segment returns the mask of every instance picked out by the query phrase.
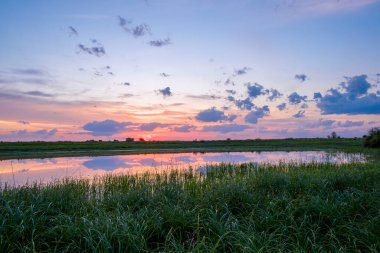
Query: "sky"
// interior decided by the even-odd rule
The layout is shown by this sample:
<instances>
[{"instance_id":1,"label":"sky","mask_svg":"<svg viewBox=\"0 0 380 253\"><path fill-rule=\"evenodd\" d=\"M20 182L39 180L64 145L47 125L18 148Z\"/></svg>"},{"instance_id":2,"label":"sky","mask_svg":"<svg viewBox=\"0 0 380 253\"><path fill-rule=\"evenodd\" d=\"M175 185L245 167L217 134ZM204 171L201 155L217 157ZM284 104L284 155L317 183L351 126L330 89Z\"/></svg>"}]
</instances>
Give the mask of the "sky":
<instances>
[{"instance_id":1,"label":"sky","mask_svg":"<svg viewBox=\"0 0 380 253\"><path fill-rule=\"evenodd\" d=\"M186 140L327 137L333 130L341 137L361 137L371 128L380 127L380 0L194 0L68 0L64 1L28 0L1 0L0 6L0 141L123 140L128 137L150 140Z\"/></svg>"}]
</instances>

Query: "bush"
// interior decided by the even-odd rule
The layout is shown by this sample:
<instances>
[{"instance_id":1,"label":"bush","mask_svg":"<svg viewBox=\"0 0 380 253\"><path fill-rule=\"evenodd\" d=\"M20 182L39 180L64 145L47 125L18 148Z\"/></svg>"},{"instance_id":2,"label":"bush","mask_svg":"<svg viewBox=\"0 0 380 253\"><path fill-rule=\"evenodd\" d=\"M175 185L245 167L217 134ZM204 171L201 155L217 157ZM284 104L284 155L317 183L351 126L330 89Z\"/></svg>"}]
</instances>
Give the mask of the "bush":
<instances>
[{"instance_id":1,"label":"bush","mask_svg":"<svg viewBox=\"0 0 380 253\"><path fill-rule=\"evenodd\" d=\"M364 139L364 146L367 147L376 148L380 147L380 128L372 128L369 132L367 136Z\"/></svg>"}]
</instances>

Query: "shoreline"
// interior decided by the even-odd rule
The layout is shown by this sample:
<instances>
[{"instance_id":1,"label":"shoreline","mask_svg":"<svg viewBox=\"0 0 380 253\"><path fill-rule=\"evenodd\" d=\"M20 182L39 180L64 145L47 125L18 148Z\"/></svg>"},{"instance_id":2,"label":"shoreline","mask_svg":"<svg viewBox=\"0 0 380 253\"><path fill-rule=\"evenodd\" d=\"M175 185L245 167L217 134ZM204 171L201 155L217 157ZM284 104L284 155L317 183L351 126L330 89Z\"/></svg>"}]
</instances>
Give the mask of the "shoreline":
<instances>
[{"instance_id":1,"label":"shoreline","mask_svg":"<svg viewBox=\"0 0 380 253\"><path fill-rule=\"evenodd\" d=\"M50 142L0 143L0 160L41 158L64 157L93 156L105 156L154 153L173 153L216 152L257 152L280 151L288 152L293 151L340 151L349 153L353 152L364 153L377 153L377 151L372 151L363 147L361 139L323 139L316 138L312 139L287 139L265 140L247 140L239 141L235 140L225 141L207 141L187 142L183 141L169 142L134 142L130 143L126 142Z\"/></svg>"}]
</instances>

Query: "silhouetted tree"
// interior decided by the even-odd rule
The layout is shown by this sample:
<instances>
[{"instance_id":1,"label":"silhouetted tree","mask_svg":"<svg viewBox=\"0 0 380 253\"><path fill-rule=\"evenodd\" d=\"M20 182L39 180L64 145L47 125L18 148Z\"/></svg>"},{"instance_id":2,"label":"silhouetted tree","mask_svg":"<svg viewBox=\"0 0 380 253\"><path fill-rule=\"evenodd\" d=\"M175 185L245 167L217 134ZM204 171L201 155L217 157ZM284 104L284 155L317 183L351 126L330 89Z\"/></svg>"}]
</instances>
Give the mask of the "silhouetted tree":
<instances>
[{"instance_id":1,"label":"silhouetted tree","mask_svg":"<svg viewBox=\"0 0 380 253\"><path fill-rule=\"evenodd\" d=\"M367 147L376 148L380 147L380 128L373 128L369 130L368 134L364 139L364 146Z\"/></svg>"},{"instance_id":2,"label":"silhouetted tree","mask_svg":"<svg viewBox=\"0 0 380 253\"><path fill-rule=\"evenodd\" d=\"M334 131L330 134L332 135L328 135L328 138L337 139L335 138L340 138L340 135L339 137L335 131Z\"/></svg>"}]
</instances>

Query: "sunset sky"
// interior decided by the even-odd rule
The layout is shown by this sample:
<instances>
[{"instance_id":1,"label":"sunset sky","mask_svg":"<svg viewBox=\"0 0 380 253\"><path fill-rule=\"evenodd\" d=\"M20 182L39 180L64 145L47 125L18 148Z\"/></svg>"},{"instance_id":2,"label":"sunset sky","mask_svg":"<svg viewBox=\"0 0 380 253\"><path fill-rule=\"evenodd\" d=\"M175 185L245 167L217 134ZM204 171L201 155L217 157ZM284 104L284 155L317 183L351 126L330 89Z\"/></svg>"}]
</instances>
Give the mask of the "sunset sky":
<instances>
[{"instance_id":1,"label":"sunset sky","mask_svg":"<svg viewBox=\"0 0 380 253\"><path fill-rule=\"evenodd\" d=\"M380 127L380 0L126 0L64 0L1 0L0 8L0 141L65 140L122 140L129 137L151 140L240 139L306 137L325 137L333 131L344 137L363 136L371 127Z\"/></svg>"}]
</instances>

